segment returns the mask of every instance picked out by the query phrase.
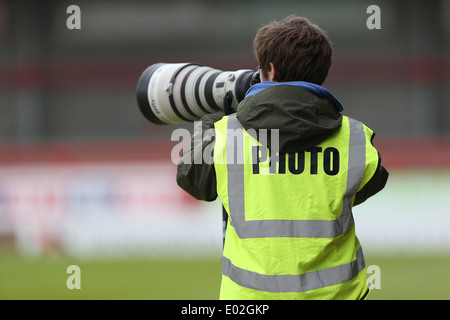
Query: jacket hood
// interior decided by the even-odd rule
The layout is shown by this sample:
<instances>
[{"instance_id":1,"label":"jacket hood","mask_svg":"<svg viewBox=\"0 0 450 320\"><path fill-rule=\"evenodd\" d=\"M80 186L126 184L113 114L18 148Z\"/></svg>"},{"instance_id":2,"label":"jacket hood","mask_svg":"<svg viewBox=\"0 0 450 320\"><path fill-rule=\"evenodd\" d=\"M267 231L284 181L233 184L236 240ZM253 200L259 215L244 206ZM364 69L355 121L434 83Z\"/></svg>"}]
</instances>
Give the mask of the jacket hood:
<instances>
[{"instance_id":1,"label":"jacket hood","mask_svg":"<svg viewBox=\"0 0 450 320\"><path fill-rule=\"evenodd\" d=\"M270 147L271 143L270 129L279 129L279 150L284 153L291 152L302 152L318 144L328 138L341 126L343 106L329 91L318 85L306 82L263 82L253 86L247 91L245 99L240 102L237 111L237 117L245 129L255 129L257 133L261 129L268 129L267 147Z\"/></svg>"}]
</instances>

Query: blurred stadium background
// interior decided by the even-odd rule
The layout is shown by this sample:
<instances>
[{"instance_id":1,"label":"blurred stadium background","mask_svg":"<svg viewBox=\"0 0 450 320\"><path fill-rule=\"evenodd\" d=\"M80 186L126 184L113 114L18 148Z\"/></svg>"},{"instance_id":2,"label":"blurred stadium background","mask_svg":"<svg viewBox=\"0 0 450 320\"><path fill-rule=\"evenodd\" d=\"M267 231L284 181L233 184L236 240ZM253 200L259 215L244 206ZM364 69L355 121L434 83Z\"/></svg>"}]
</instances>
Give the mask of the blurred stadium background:
<instances>
[{"instance_id":1,"label":"blurred stadium background","mask_svg":"<svg viewBox=\"0 0 450 320\"><path fill-rule=\"evenodd\" d=\"M217 299L220 279L221 235L221 211L219 202L205 203L195 201L175 185L176 166L170 161L171 133L177 126L158 126L148 123L139 112L135 97L136 81L148 65L158 62L197 62L223 70L257 67L252 50L252 40L257 29L266 23L293 14L305 16L325 29L334 45L334 62L325 86L345 105L345 114L363 121L376 132L375 142L390 173L390 179L384 191L354 210L357 232L365 251L367 265L379 265L381 273L381 289L372 291L370 299L450 299L450 1L446 0L346 1L208 1L204 0L126 1L48 1L0 0L0 299ZM68 290L66 267L75 263L81 267L81 290ZM381 7L381 30L368 30L366 9L371 3ZM72 3L81 8L81 30L68 30L66 9Z\"/></svg>"}]
</instances>

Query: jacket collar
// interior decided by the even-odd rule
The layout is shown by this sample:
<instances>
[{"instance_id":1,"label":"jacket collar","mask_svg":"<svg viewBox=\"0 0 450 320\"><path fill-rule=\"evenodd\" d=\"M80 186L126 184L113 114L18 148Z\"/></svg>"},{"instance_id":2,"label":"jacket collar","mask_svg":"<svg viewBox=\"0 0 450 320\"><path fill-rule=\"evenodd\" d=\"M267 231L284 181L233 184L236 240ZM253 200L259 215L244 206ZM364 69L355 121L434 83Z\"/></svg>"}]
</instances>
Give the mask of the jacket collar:
<instances>
[{"instance_id":1,"label":"jacket collar","mask_svg":"<svg viewBox=\"0 0 450 320\"><path fill-rule=\"evenodd\" d=\"M268 88L278 85L290 85L300 87L305 89L320 97L324 97L329 99L335 106L338 111L342 112L344 108L340 102L333 94L323 87L319 85L312 83L301 81L279 82L264 81L260 83L256 84L249 88L245 96L245 98L256 94Z\"/></svg>"}]
</instances>

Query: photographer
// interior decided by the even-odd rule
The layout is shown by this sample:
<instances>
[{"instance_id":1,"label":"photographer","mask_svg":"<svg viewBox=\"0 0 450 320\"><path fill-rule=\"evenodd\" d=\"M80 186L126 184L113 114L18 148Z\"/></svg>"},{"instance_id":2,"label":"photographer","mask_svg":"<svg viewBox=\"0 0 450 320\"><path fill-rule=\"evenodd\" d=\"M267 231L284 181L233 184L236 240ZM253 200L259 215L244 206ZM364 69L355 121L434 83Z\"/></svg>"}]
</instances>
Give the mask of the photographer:
<instances>
[{"instance_id":1,"label":"photographer","mask_svg":"<svg viewBox=\"0 0 450 320\"><path fill-rule=\"evenodd\" d=\"M330 41L319 27L300 17L289 17L281 21L271 23L259 29L254 40L255 55L259 63L261 82L252 86L240 103L235 114L225 116L220 112L202 117L202 132L214 132L200 139L195 139L201 132L194 132L193 142L202 143L202 147L192 145L183 155L178 165L177 184L197 199L211 201L219 197L228 215L228 222L223 253L220 299L364 299L368 292L366 271L363 252L357 238L351 209L384 188L388 174L381 164L381 158L372 144L373 131L360 122L342 115L343 106L330 92L320 86L325 80L331 65L332 49ZM223 161L231 154L243 154L244 159L252 159L252 163ZM213 149L212 161L193 161L204 155L193 151ZM273 143L278 149L270 150ZM262 132L269 133L262 139Z\"/></svg>"}]
</instances>

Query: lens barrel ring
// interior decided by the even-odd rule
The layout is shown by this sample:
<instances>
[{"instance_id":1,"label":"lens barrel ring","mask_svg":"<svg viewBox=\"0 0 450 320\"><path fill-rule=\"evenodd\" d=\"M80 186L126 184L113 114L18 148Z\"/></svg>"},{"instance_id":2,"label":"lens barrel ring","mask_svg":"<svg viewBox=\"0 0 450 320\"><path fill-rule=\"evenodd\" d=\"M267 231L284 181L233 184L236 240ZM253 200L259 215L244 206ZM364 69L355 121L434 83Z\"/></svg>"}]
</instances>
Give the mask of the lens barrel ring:
<instances>
[{"instance_id":1,"label":"lens barrel ring","mask_svg":"<svg viewBox=\"0 0 450 320\"><path fill-rule=\"evenodd\" d=\"M169 99L173 112L181 119L187 122L188 122L192 121L181 114L178 109L175 103L173 93L171 93L169 97ZM189 66L195 65L198 66L202 66L201 64L195 63L186 63L186 64L180 67L173 75L169 83L173 86L180 72L185 68ZM181 85L180 92L184 92L183 86L189 77L188 75L189 75L192 70L186 74L183 80ZM183 105L187 112L193 116L197 117L199 117L192 112L192 111L183 100ZM181 99L184 99L183 98L183 94L181 94Z\"/></svg>"},{"instance_id":2,"label":"lens barrel ring","mask_svg":"<svg viewBox=\"0 0 450 320\"><path fill-rule=\"evenodd\" d=\"M148 97L148 91L147 93L149 83L151 78L156 70L166 63L158 63L150 66L143 72L138 81L136 90L137 102L141 112L147 120L153 123L158 124L167 124L159 119L151 109Z\"/></svg>"}]
</instances>

